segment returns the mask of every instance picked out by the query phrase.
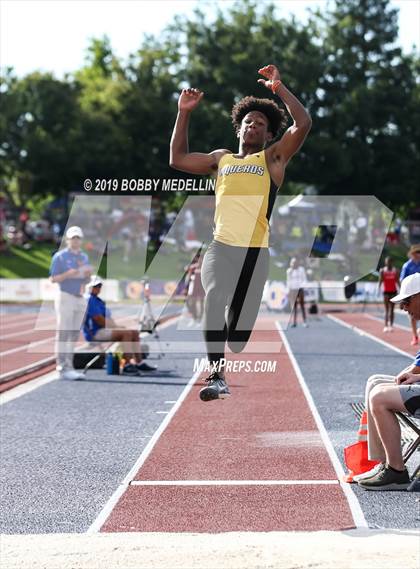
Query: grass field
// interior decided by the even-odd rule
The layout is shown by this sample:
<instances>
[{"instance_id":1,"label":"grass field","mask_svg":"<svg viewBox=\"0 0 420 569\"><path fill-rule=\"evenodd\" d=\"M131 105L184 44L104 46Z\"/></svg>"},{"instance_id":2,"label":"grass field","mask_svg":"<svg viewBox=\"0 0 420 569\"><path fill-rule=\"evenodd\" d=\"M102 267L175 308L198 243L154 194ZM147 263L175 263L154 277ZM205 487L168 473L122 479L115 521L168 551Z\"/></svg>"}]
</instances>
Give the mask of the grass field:
<instances>
[{"instance_id":1,"label":"grass field","mask_svg":"<svg viewBox=\"0 0 420 569\"><path fill-rule=\"evenodd\" d=\"M48 243L35 243L30 250L26 250L21 247L11 246L9 255L4 254L0 255L0 278L47 278L52 254L56 249L55 245Z\"/></svg>"},{"instance_id":2,"label":"grass field","mask_svg":"<svg viewBox=\"0 0 420 569\"><path fill-rule=\"evenodd\" d=\"M0 278L47 278L52 255L56 249L55 245L48 243L34 243L30 250L12 246L8 255L0 254ZM191 254L173 251L175 253L159 258L159 262L153 264L153 278L168 280L173 280L189 262ZM112 263L112 274L108 274L108 278L114 278L120 280L138 280L143 277L144 271L140 258L133 254L129 262L124 262L122 254L117 254ZM395 266L400 267L407 259L406 253L407 248L403 246L394 246L385 248L383 256L388 255L393 257ZM286 274L286 267L278 268L273 264L270 271L270 280L285 280ZM99 271L102 276L106 276L106 266L103 261ZM371 269L370 265L362 268L367 271ZM378 277L372 277L375 281Z\"/></svg>"},{"instance_id":3,"label":"grass field","mask_svg":"<svg viewBox=\"0 0 420 569\"><path fill-rule=\"evenodd\" d=\"M34 243L29 250L12 246L8 255L0 254L0 278L48 278L52 255L57 249L54 244ZM116 254L112 261L112 274L108 274L108 278L120 280L140 280L144 275L144 261L134 254L128 262L124 262L123 255ZM159 258L159 262L153 265L153 278L159 279L172 280L180 273L182 274L184 266L190 262L191 254L178 253ZM106 263L102 261L99 272L102 276L106 276Z\"/></svg>"}]
</instances>

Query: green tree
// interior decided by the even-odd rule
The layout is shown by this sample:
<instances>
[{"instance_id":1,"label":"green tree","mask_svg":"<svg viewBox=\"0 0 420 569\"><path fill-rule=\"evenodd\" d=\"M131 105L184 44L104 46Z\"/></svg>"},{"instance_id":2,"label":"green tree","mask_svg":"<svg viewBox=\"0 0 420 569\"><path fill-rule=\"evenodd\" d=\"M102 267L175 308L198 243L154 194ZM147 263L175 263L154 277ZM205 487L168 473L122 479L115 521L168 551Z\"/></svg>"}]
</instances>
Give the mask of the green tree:
<instances>
[{"instance_id":1,"label":"green tree","mask_svg":"<svg viewBox=\"0 0 420 569\"><path fill-rule=\"evenodd\" d=\"M314 183L323 194L374 194L391 207L415 201L418 189L419 148L418 144L420 117L418 101L419 97L419 85L415 81L415 68L418 64L415 54L404 56L396 43L398 35L397 11L390 7L389 0L338 0L329 12L316 14L314 21L320 30L322 39L321 50L325 67L319 81L318 100L312 109L315 115L314 128L308 141L308 152L311 156L310 173Z\"/></svg>"},{"instance_id":2,"label":"green tree","mask_svg":"<svg viewBox=\"0 0 420 569\"><path fill-rule=\"evenodd\" d=\"M15 205L22 205L33 195L45 196L49 193L58 193L67 189L69 181L74 178L74 165L70 158L80 142L78 126L79 111L77 101L77 89L73 83L55 79L51 74L35 72L22 79L16 78L10 69L2 78L0 87L2 112L0 121L1 151L0 174L4 191Z\"/></svg>"}]
</instances>

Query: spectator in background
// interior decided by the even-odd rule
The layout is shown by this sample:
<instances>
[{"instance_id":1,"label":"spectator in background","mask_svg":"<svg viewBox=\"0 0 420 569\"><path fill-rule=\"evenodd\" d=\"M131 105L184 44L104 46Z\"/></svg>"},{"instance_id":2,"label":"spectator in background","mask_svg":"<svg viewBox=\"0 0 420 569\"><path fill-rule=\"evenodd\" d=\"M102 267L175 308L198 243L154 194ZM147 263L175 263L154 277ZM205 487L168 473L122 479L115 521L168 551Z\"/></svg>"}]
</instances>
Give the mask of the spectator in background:
<instances>
[{"instance_id":1,"label":"spectator in background","mask_svg":"<svg viewBox=\"0 0 420 569\"><path fill-rule=\"evenodd\" d=\"M400 277L401 282L408 276L416 273L420 273L420 244L416 244L411 246L410 250L408 251L408 255L410 258L403 266L401 270ZM409 314L413 337L412 335L411 345L418 345L419 341L418 337L417 324L417 318L413 315Z\"/></svg>"},{"instance_id":2,"label":"spectator in background","mask_svg":"<svg viewBox=\"0 0 420 569\"><path fill-rule=\"evenodd\" d=\"M19 229L22 231L26 238L30 238L27 232L27 223L29 220L29 215L26 209L23 209L19 216Z\"/></svg>"},{"instance_id":3,"label":"spectator in background","mask_svg":"<svg viewBox=\"0 0 420 569\"><path fill-rule=\"evenodd\" d=\"M293 257L290 262L290 266L287 270L287 286L289 294L289 300L290 304L293 308L293 322L292 327L297 327L297 304L299 303L301 308L303 320L303 326L307 328L304 298L304 287L307 283L307 276L304 268L297 259L298 258Z\"/></svg>"},{"instance_id":4,"label":"spectator in background","mask_svg":"<svg viewBox=\"0 0 420 569\"><path fill-rule=\"evenodd\" d=\"M124 358L127 362L123 369L123 375L141 376L141 372L155 372L157 368L142 361L142 351L138 331L120 327L111 317L111 312L106 306L105 302L99 297L103 282L101 278L97 276L92 278L89 284L90 293L86 312L86 316L83 327L83 333L86 340L90 342L121 342Z\"/></svg>"},{"instance_id":5,"label":"spectator in background","mask_svg":"<svg viewBox=\"0 0 420 569\"><path fill-rule=\"evenodd\" d=\"M201 270L202 262L201 251L199 251L190 265L186 268L188 276L187 295L187 306L196 324L200 322L202 318L204 309L204 302L205 292L201 280Z\"/></svg>"},{"instance_id":6,"label":"spectator in background","mask_svg":"<svg viewBox=\"0 0 420 569\"><path fill-rule=\"evenodd\" d=\"M370 460L380 460L379 464L372 470L354 478L363 489L370 490L402 490L407 488L410 483L410 479L404 463L401 448L401 431L398 419L394 412L409 413L418 418L420 417L420 351L418 351L412 364L400 372L397 376L379 375L371 376L368 380L366 388L366 406L368 413L368 448ZM402 281L400 294L392 298L390 302L399 303L401 308L417 319L420 317L420 274L412 274Z\"/></svg>"},{"instance_id":7,"label":"spectator in background","mask_svg":"<svg viewBox=\"0 0 420 569\"><path fill-rule=\"evenodd\" d=\"M399 271L394 267L392 258L388 256L385 260L385 266L380 269L379 274L379 285L382 286L385 311L385 326L383 330L385 332L393 332L394 314L394 303L392 303L390 299L397 294L397 292L399 285Z\"/></svg>"},{"instance_id":8,"label":"spectator in background","mask_svg":"<svg viewBox=\"0 0 420 569\"><path fill-rule=\"evenodd\" d=\"M83 379L85 375L74 370L73 357L75 346L78 340L86 309L86 301L83 297L85 286L91 275L91 268L87 254L81 251L81 246L83 235L82 229L77 226L71 226L66 233L67 248L57 252L53 256L50 268L50 280L54 283L58 283L59 287L55 301L56 321L57 319L55 352L56 356L56 367L61 379Z\"/></svg>"}]
</instances>

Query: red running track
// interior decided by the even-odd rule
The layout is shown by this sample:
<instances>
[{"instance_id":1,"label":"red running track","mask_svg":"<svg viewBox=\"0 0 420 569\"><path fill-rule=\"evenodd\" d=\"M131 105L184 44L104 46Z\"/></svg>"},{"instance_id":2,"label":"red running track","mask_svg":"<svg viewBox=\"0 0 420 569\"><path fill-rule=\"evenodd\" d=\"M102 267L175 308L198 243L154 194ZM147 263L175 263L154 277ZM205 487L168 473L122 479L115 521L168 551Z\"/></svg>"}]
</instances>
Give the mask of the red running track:
<instances>
[{"instance_id":1,"label":"red running track","mask_svg":"<svg viewBox=\"0 0 420 569\"><path fill-rule=\"evenodd\" d=\"M20 384L35 378L54 369L55 315L50 313L38 317L38 313L29 314L1 314L0 347L0 393ZM117 319L126 326L135 323L130 316ZM80 335L79 348L85 344L82 335Z\"/></svg>"},{"instance_id":2,"label":"red running track","mask_svg":"<svg viewBox=\"0 0 420 569\"><path fill-rule=\"evenodd\" d=\"M340 530L355 526L347 500L337 481L337 476L285 349L279 353L269 355L277 364L277 373L240 374L236 373L227 374L232 395L229 400L203 403L197 397L203 384L201 380L194 385L138 472L102 527L102 532L208 532L304 530ZM267 359L267 355L231 355L229 359ZM280 338L273 325L269 341L280 343ZM219 484L213 481L237 481L237 485ZM258 341L261 333L256 331L251 340ZM172 481L170 485L159 485L159 481ZM268 481L283 481L271 486ZM206 485L199 485L196 481L207 481ZM148 485L135 485L147 481Z\"/></svg>"},{"instance_id":3,"label":"red running track","mask_svg":"<svg viewBox=\"0 0 420 569\"><path fill-rule=\"evenodd\" d=\"M26 382L27 376L26 371L41 362L45 361L45 365L51 364L54 352L54 331L55 319L53 315L41 316L38 322L38 314L1 314L1 325L0 340L1 344L0 359L1 372L0 381L4 381L11 376L16 377L17 372ZM51 330L37 329L39 325L52 328Z\"/></svg>"},{"instance_id":4,"label":"red running track","mask_svg":"<svg viewBox=\"0 0 420 569\"><path fill-rule=\"evenodd\" d=\"M420 346L411 346L410 342L412 335L410 331L399 328L394 328L394 332L390 333L383 332L383 322L364 313L341 313L335 313L333 317L347 324L354 326L367 333L397 348L415 356L416 352L420 349Z\"/></svg>"}]
</instances>

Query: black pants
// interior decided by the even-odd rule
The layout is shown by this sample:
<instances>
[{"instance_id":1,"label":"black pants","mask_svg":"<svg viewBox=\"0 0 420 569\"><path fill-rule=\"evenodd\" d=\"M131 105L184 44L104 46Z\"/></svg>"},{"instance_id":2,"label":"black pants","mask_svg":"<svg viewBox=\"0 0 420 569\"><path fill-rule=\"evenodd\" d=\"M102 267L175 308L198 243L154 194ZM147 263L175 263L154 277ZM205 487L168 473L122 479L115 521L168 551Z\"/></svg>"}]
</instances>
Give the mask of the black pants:
<instances>
[{"instance_id":1,"label":"black pants","mask_svg":"<svg viewBox=\"0 0 420 569\"><path fill-rule=\"evenodd\" d=\"M238 353L243 350L250 337L259 309L265 283L268 275L269 263L269 252L267 248L256 248L236 247L213 241L209 246L203 260L201 276L204 289L206 293L204 308L204 333L209 361L214 364L224 358L226 341L232 351Z\"/></svg>"}]
</instances>

